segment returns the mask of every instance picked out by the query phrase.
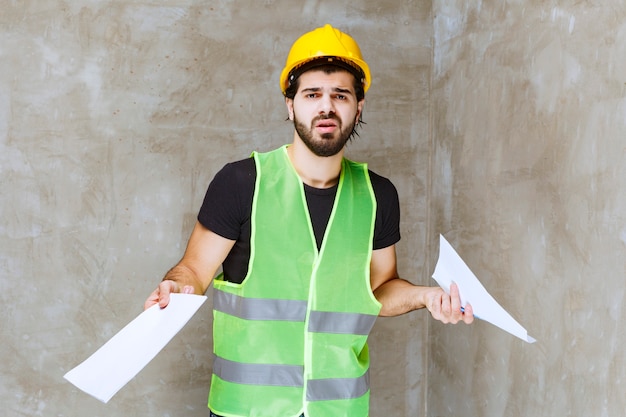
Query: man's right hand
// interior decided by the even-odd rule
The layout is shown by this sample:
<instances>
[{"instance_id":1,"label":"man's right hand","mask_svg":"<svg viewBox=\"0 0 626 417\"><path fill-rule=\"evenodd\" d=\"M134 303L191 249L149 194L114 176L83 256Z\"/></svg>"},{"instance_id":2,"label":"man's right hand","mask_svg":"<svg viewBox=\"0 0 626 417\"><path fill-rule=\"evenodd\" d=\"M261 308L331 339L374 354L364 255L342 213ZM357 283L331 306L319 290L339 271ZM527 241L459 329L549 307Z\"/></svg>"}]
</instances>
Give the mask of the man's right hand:
<instances>
[{"instance_id":1,"label":"man's right hand","mask_svg":"<svg viewBox=\"0 0 626 417\"><path fill-rule=\"evenodd\" d=\"M183 286L182 290L177 282L170 280L163 280L155 290L150 295L144 305L144 311L156 304L158 304L160 308L165 308L169 303L171 293L175 293L194 294L194 287L190 285Z\"/></svg>"}]
</instances>

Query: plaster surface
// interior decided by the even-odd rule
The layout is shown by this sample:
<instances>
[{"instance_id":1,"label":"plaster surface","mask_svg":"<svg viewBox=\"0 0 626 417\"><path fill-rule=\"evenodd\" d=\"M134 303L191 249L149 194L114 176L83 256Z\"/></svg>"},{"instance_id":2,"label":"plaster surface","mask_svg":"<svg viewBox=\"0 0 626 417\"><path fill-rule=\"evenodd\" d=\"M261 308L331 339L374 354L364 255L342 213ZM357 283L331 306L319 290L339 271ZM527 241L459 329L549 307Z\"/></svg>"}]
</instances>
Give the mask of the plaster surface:
<instances>
[{"instance_id":1,"label":"plaster surface","mask_svg":"<svg viewBox=\"0 0 626 417\"><path fill-rule=\"evenodd\" d=\"M148 2L38 0L4 2L0 19L0 299L4 314L0 326L0 402L6 416L95 416L205 416L211 366L211 302L207 303L170 345L105 406L64 382L62 375L89 355L140 312L145 297L182 254L209 181L225 163L290 142L292 133L277 80L291 42L304 32L329 22L356 37L375 77L367 98L362 135L349 145L348 155L393 180L401 196L403 238L398 247L400 274L414 282L428 284L436 259L438 234L443 232L497 300L539 340L530 346L484 322L468 327L435 324L424 311L378 321L370 340L372 359L372 416L621 416L625 408L624 325L626 230L625 169L626 145L626 5L620 0L597 5L587 2L352 1L345 4L327 1L203 2L187 0Z\"/></svg>"},{"instance_id":2,"label":"plaster surface","mask_svg":"<svg viewBox=\"0 0 626 417\"><path fill-rule=\"evenodd\" d=\"M625 382L626 377L624 316L626 263L626 75L626 5L622 0L595 4L587 2L494 2L434 1L433 6L433 57L432 90L434 167L433 172L433 226L444 233L492 294L539 341L531 346L481 321L469 328L431 327L428 390L428 416L621 416L626 409Z\"/></svg>"},{"instance_id":3,"label":"plaster surface","mask_svg":"<svg viewBox=\"0 0 626 417\"><path fill-rule=\"evenodd\" d=\"M208 302L167 348L105 406L62 380L63 374L87 357L140 312L145 298L182 254L209 181L225 163L246 157L254 150L265 151L291 141L292 131L277 80L291 43L303 33L329 22L356 37L374 74L361 135L349 148L350 157L391 178L399 189L404 210L400 265L404 275L417 282L428 280L424 265L428 172L428 84L430 73L430 2L356 0L344 4L328 1L205 2L189 0L150 2L39 0L3 2L0 17L0 268L1 335L0 400L4 416L205 416L211 369L211 306ZM425 374L426 314L414 314L395 320L380 320L372 336L372 415L421 415L425 409Z\"/></svg>"}]
</instances>

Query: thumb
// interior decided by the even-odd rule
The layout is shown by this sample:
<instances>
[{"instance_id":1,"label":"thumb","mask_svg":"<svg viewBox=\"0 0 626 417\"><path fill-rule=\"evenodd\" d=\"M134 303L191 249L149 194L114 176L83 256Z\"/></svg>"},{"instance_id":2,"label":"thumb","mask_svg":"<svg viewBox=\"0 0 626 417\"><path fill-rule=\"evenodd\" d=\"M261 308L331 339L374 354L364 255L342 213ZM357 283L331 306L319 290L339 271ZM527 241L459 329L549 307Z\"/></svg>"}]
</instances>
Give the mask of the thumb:
<instances>
[{"instance_id":1,"label":"thumb","mask_svg":"<svg viewBox=\"0 0 626 417\"><path fill-rule=\"evenodd\" d=\"M185 286L184 286L181 292L181 293L186 294L194 294L195 291L193 286L187 285Z\"/></svg>"}]
</instances>

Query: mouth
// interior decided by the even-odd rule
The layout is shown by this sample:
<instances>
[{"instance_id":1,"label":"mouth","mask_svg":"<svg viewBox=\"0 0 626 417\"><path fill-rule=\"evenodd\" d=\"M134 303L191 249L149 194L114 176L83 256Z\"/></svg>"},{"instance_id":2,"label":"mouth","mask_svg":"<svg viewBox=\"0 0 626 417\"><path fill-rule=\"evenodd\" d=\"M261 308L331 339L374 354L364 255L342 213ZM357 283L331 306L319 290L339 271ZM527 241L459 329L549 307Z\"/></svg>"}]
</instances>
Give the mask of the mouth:
<instances>
[{"instance_id":1,"label":"mouth","mask_svg":"<svg viewBox=\"0 0 626 417\"><path fill-rule=\"evenodd\" d=\"M325 119L327 118L319 120L314 124L314 126L319 132L323 134L326 133L331 133L335 131L338 127L338 126L337 122L331 119Z\"/></svg>"}]
</instances>

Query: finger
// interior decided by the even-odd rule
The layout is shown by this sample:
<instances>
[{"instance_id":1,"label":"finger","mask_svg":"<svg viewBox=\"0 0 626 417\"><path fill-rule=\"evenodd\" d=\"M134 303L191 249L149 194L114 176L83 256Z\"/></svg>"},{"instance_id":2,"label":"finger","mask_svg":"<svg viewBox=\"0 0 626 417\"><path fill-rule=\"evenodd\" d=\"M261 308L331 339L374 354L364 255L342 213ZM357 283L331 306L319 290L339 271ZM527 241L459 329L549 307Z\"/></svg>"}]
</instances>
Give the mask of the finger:
<instances>
[{"instance_id":1,"label":"finger","mask_svg":"<svg viewBox=\"0 0 626 417\"><path fill-rule=\"evenodd\" d=\"M463 321L467 324L471 324L474 320L474 316L473 309L471 305L472 304L467 303L465 307L464 306Z\"/></svg>"},{"instance_id":2,"label":"finger","mask_svg":"<svg viewBox=\"0 0 626 417\"><path fill-rule=\"evenodd\" d=\"M194 294L195 290L193 286L187 285L185 286L184 286L182 291L180 291L184 294Z\"/></svg>"},{"instance_id":3,"label":"finger","mask_svg":"<svg viewBox=\"0 0 626 417\"><path fill-rule=\"evenodd\" d=\"M459 293L459 286L457 285L453 282L450 286L450 301L452 304L452 312L460 312L461 310L461 296Z\"/></svg>"},{"instance_id":4,"label":"finger","mask_svg":"<svg viewBox=\"0 0 626 417\"><path fill-rule=\"evenodd\" d=\"M441 297L441 314L442 316L441 321L445 323L446 323L450 322L451 314L451 307L450 296L444 293Z\"/></svg>"},{"instance_id":5,"label":"finger","mask_svg":"<svg viewBox=\"0 0 626 417\"><path fill-rule=\"evenodd\" d=\"M160 308L166 308L170 301L170 294L173 292L177 292L174 283L171 281L167 280L161 282L157 290L159 295L158 302Z\"/></svg>"},{"instance_id":6,"label":"finger","mask_svg":"<svg viewBox=\"0 0 626 417\"><path fill-rule=\"evenodd\" d=\"M159 300L158 289L154 291L153 291L147 299L144 304L144 310L146 310L154 305L158 303Z\"/></svg>"},{"instance_id":7,"label":"finger","mask_svg":"<svg viewBox=\"0 0 626 417\"><path fill-rule=\"evenodd\" d=\"M452 283L450 288L451 310L451 315L453 319L457 321L461 319L462 312L461 311L461 304L459 290L457 284Z\"/></svg>"}]
</instances>

